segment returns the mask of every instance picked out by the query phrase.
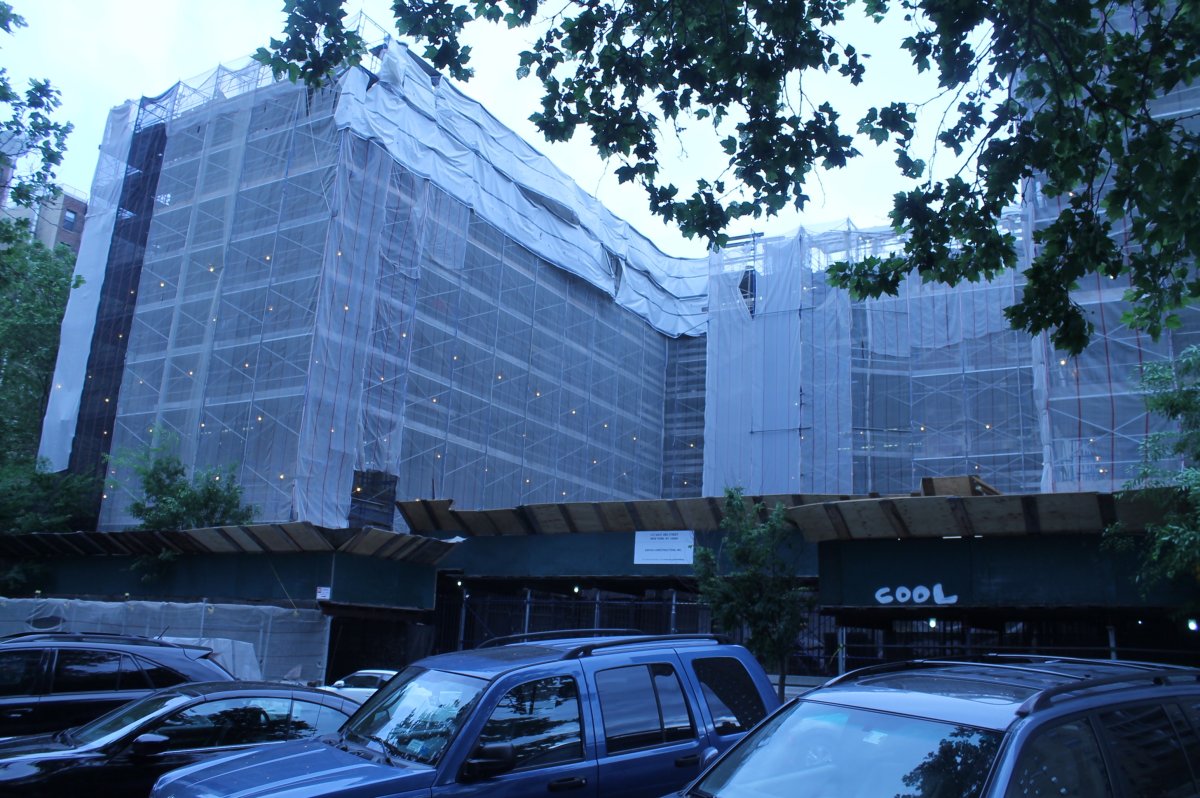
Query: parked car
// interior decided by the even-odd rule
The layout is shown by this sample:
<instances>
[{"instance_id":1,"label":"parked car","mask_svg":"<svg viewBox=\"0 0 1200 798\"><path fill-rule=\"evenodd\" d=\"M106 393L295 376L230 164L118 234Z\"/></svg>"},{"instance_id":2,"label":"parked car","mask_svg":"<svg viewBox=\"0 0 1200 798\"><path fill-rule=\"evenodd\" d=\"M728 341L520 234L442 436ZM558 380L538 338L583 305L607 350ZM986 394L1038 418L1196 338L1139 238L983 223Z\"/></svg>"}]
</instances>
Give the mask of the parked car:
<instances>
[{"instance_id":1,"label":"parked car","mask_svg":"<svg viewBox=\"0 0 1200 798\"><path fill-rule=\"evenodd\" d=\"M765 672L744 648L704 635L596 637L595 633L561 632L532 639L428 657L405 669L366 702L336 737L233 755L164 775L152 794L158 798L189 798L237 794L239 798L345 796L368 798L419 794L428 798L503 798L565 792L576 798L657 798L692 779L704 763L732 744L779 703Z\"/></svg>"},{"instance_id":2,"label":"parked car","mask_svg":"<svg viewBox=\"0 0 1200 798\"><path fill-rule=\"evenodd\" d=\"M399 671L382 669L365 669L356 671L324 688L355 699L361 702L368 698L392 677L396 675Z\"/></svg>"},{"instance_id":3,"label":"parked car","mask_svg":"<svg viewBox=\"0 0 1200 798\"><path fill-rule=\"evenodd\" d=\"M156 779L166 772L216 754L335 732L359 706L358 701L322 690L267 682L217 682L184 684L163 690L119 708L85 725L56 733L0 740L0 796L84 795L97 798L148 794Z\"/></svg>"},{"instance_id":4,"label":"parked car","mask_svg":"<svg viewBox=\"0 0 1200 798\"><path fill-rule=\"evenodd\" d=\"M754 730L679 794L683 798L862 798L884 796L935 798L1017 798L1021 796L1075 796L1082 798L1200 795L1200 670L1133 662L1011 655L974 662L924 661L869 667L838 678L794 700Z\"/></svg>"},{"instance_id":5,"label":"parked car","mask_svg":"<svg viewBox=\"0 0 1200 798\"><path fill-rule=\"evenodd\" d=\"M0 638L0 737L56 731L85 723L121 705L150 694L154 690L186 682L230 680L235 678L213 658L213 652L207 647L165 642L144 637L91 633L31 633Z\"/></svg>"}]
</instances>

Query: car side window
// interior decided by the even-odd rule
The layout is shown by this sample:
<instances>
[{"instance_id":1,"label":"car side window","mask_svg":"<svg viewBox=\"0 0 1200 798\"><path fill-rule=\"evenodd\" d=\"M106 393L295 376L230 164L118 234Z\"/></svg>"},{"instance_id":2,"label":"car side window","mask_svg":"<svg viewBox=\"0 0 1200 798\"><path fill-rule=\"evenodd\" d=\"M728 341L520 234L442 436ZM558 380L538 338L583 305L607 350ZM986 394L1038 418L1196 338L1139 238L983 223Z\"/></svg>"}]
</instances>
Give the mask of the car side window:
<instances>
[{"instance_id":1,"label":"car side window","mask_svg":"<svg viewBox=\"0 0 1200 798\"><path fill-rule=\"evenodd\" d=\"M581 714L576 681L568 676L556 676L526 683L509 690L500 701L480 733L480 744L511 742L515 748L516 768L533 768L578 761L583 758L583 744Z\"/></svg>"},{"instance_id":2,"label":"car side window","mask_svg":"<svg viewBox=\"0 0 1200 798\"><path fill-rule=\"evenodd\" d=\"M673 667L663 662L650 665L625 666L596 672L596 681L604 727L606 747L609 754L696 738L695 725L678 677Z\"/></svg>"},{"instance_id":3,"label":"car side window","mask_svg":"<svg viewBox=\"0 0 1200 798\"><path fill-rule=\"evenodd\" d=\"M336 732L349 716L336 709L309 701L295 700L292 704L291 723L289 733L289 739L300 739L324 735Z\"/></svg>"},{"instance_id":4,"label":"car side window","mask_svg":"<svg viewBox=\"0 0 1200 798\"><path fill-rule=\"evenodd\" d=\"M700 683L703 695L713 719L716 732L723 735L747 731L767 714L763 700L744 664L734 657L707 657L693 660L693 669Z\"/></svg>"},{"instance_id":5,"label":"car side window","mask_svg":"<svg viewBox=\"0 0 1200 798\"><path fill-rule=\"evenodd\" d=\"M284 698L242 697L210 701L179 710L161 721L152 731L169 739L168 750L203 748L254 744L288 739L290 723L291 700Z\"/></svg>"},{"instance_id":6,"label":"car side window","mask_svg":"<svg viewBox=\"0 0 1200 798\"><path fill-rule=\"evenodd\" d=\"M1124 781L1127 794L1136 798L1189 798L1198 794L1192 775L1183 743L1176 730L1188 724L1178 707L1150 704L1116 709L1102 713L1099 718L1104 734L1113 742L1109 747L1117 763L1118 778Z\"/></svg>"},{"instance_id":7,"label":"car side window","mask_svg":"<svg viewBox=\"0 0 1200 798\"><path fill-rule=\"evenodd\" d=\"M1063 798L1109 798L1113 795L1098 743L1090 725L1086 719L1077 719L1045 729L1033 736L1020 753L1005 798L1024 798L1037 795L1056 796Z\"/></svg>"},{"instance_id":8,"label":"car side window","mask_svg":"<svg viewBox=\"0 0 1200 798\"><path fill-rule=\"evenodd\" d=\"M185 677L171 669L142 657L135 657L142 670L154 688L161 688L173 686L188 681Z\"/></svg>"},{"instance_id":9,"label":"car side window","mask_svg":"<svg viewBox=\"0 0 1200 798\"><path fill-rule=\"evenodd\" d=\"M25 649L0 653L0 696L28 695L33 692L40 672L43 653L42 649Z\"/></svg>"},{"instance_id":10,"label":"car side window","mask_svg":"<svg viewBox=\"0 0 1200 798\"><path fill-rule=\"evenodd\" d=\"M65 693L115 691L123 689L148 689L149 685L131 657L117 652L77 649L60 649L57 654L51 688L52 693Z\"/></svg>"}]
</instances>

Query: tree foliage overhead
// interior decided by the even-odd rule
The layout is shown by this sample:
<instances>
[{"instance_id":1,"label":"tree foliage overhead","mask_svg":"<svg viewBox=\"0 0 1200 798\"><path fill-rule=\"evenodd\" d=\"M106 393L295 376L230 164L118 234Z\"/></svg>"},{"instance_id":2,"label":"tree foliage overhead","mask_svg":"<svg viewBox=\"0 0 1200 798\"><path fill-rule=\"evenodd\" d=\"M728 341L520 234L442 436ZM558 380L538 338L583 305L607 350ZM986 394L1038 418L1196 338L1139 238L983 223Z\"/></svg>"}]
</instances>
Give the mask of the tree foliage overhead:
<instances>
[{"instance_id":1,"label":"tree foliage overhead","mask_svg":"<svg viewBox=\"0 0 1200 798\"><path fill-rule=\"evenodd\" d=\"M1141 557L1139 576L1148 583L1186 579L1200 584L1200 347L1190 346L1174 360L1150 364L1143 368L1142 386L1147 409L1178 425L1175 431L1152 434L1142 444L1143 459L1137 475L1127 487L1123 498L1140 499L1159 509L1162 519L1147 525L1144 536L1118 527L1111 530L1122 544L1134 546Z\"/></svg>"},{"instance_id":2,"label":"tree foliage overhead","mask_svg":"<svg viewBox=\"0 0 1200 798\"><path fill-rule=\"evenodd\" d=\"M5 68L0 68L0 105L7 106L7 111L0 110L0 166L5 167L0 191L6 191L15 204L32 207L57 195L60 191L54 183L56 167L61 164L67 136L73 128L72 124L55 121L52 116L61 103L59 93L46 79L32 79L24 90L14 86ZM26 25L25 19L15 13L12 4L0 0L0 30L9 34Z\"/></svg>"},{"instance_id":3,"label":"tree foliage overhead","mask_svg":"<svg viewBox=\"0 0 1200 798\"><path fill-rule=\"evenodd\" d=\"M617 177L644 185L652 212L719 247L731 219L772 215L789 205L803 210L813 167L839 167L858 155L863 142L894 147L896 168L914 187L894 196L893 225L909 237L903 253L836 265L832 278L861 297L895 292L906 274L949 283L987 278L1017 264L1017 240L1000 225L1001 214L1027 191L1060 209L1051 223L1035 235L1040 245L1020 300L1005 312L1015 328L1050 332L1056 346L1078 353L1093 328L1068 291L1084 277L1128 275L1133 308L1127 321L1156 335L1176 321L1172 311L1200 293L1200 276L1193 267L1200 248L1200 154L1196 116L1156 104L1155 100L1200 75L1200 5L1190 0L832 0L573 0L545 5L538 0L395 0L397 30L426 44L424 57L459 80L471 77L471 52L460 36L467 24L483 21L536 29L537 41L516 57L516 72L542 82L541 108L530 117L549 141L567 140L584 127L600 155L621 159ZM943 114L943 106L889 97L847 126L833 98L806 95L804 77L818 72L841 77L849 87L862 83L870 56L844 35L851 14L899 27L894 40L919 70L935 72L948 107L939 121L938 147L966 160L966 168L947 177L929 174L915 139L920 114ZM286 0L286 34L256 55L277 73L315 85L358 55L363 43L345 30L342 0ZM689 189L672 185L659 174L663 138L700 119L715 126L729 160ZM1128 231L1114 230L1114 221L1128 218Z\"/></svg>"},{"instance_id":4,"label":"tree foliage overhead","mask_svg":"<svg viewBox=\"0 0 1200 798\"><path fill-rule=\"evenodd\" d=\"M724 534L719 552L697 547L694 567L701 598L709 607L718 626L727 631L743 629L747 632L746 647L765 664L778 667L781 675L779 686L781 701L784 694L784 676L798 633L804 629L813 597L796 575L792 546L798 535L789 531L782 504L778 504L768 515L763 504L746 501L740 488L726 489L721 525Z\"/></svg>"}]
</instances>

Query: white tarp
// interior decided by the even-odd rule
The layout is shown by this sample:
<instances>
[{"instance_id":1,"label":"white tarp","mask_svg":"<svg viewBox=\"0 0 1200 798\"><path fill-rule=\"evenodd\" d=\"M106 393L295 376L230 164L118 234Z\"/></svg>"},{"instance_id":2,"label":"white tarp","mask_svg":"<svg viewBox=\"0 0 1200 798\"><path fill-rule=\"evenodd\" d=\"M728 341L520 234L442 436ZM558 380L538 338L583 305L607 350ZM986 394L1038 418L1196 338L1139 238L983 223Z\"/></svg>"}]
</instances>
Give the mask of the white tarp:
<instances>
[{"instance_id":1,"label":"white tarp","mask_svg":"<svg viewBox=\"0 0 1200 798\"><path fill-rule=\"evenodd\" d=\"M531 251L593 283L667 335L700 334L704 330L707 300L706 260L669 257L562 173L552 162L446 80L433 81L404 45L392 42L383 54L379 80L372 83L366 71L354 70L342 77L335 123L384 146L398 163L448 192ZM613 275L608 252L624 262L623 277Z\"/></svg>"},{"instance_id":2,"label":"white tarp","mask_svg":"<svg viewBox=\"0 0 1200 798\"><path fill-rule=\"evenodd\" d=\"M74 274L84 282L71 291L61 328L61 344L58 352L53 384L44 418L39 456L47 461L50 471L61 471L67 468L76 427L93 335L126 168L126 163L137 113L137 103L128 102L111 110L100 150L99 162L92 185L85 225Z\"/></svg>"}]
</instances>

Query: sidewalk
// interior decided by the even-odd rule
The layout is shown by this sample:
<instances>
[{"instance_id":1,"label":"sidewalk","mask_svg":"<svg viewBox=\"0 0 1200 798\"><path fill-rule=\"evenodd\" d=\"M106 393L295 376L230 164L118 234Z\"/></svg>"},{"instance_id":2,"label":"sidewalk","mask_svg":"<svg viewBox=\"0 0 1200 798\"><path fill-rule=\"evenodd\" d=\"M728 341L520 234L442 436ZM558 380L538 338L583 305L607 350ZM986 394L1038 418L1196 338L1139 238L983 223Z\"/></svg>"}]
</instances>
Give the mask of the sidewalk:
<instances>
[{"instance_id":1,"label":"sidewalk","mask_svg":"<svg viewBox=\"0 0 1200 798\"><path fill-rule=\"evenodd\" d=\"M822 684L834 677L828 676L809 676L787 675L785 685L785 696L789 699L801 694L814 687ZM767 674L773 686L778 687L778 674Z\"/></svg>"}]
</instances>

